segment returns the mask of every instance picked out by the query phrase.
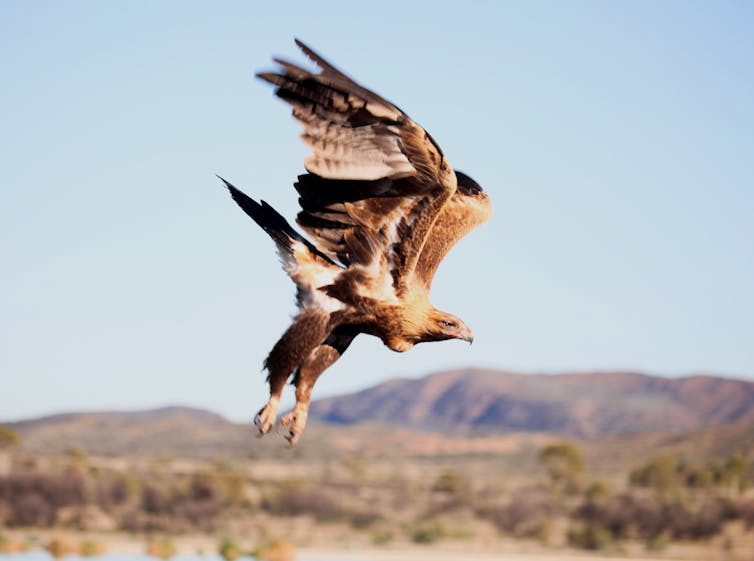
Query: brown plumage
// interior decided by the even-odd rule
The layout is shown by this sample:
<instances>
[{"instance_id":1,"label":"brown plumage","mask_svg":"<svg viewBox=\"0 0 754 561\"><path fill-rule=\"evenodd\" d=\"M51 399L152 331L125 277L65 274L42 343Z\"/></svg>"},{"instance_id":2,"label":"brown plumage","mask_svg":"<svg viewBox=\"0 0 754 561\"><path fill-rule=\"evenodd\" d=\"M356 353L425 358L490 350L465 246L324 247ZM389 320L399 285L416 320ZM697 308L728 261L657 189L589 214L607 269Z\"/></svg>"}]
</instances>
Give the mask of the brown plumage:
<instances>
[{"instance_id":1,"label":"brown plumage","mask_svg":"<svg viewBox=\"0 0 754 561\"><path fill-rule=\"evenodd\" d=\"M437 267L456 241L490 217L493 208L484 190L467 175L454 171L432 137L392 103L365 89L297 40L297 45L321 70L315 74L288 62L275 59L281 68L276 72L259 73L258 77L276 87L275 94L291 106L293 115L305 128L301 137L313 152L304 162L308 173L300 176L295 184L301 208L296 221L314 242L301 237L269 204L254 201L223 179L233 198L276 242L283 266L297 287L298 314L265 360L271 397L254 420L262 435L275 423L282 388L292 374L296 390L296 406L280 422L289 429L288 440L293 445L305 427L311 391L319 375L341 356L360 332L378 337L390 348L401 353L420 343L457 338L472 342L472 332L459 318L431 306L428 293Z\"/></svg>"}]
</instances>

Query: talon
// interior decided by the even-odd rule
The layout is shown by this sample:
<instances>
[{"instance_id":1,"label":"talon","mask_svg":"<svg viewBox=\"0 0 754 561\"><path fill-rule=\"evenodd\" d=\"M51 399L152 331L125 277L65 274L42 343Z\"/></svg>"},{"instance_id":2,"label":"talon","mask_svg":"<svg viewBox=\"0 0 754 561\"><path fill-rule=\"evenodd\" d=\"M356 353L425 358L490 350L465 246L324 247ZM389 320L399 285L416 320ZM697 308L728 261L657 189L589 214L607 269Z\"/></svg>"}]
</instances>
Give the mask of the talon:
<instances>
[{"instance_id":1,"label":"talon","mask_svg":"<svg viewBox=\"0 0 754 561\"><path fill-rule=\"evenodd\" d=\"M306 425L308 414L308 404L297 403L293 410L282 418L281 423L286 426L290 426L289 430L289 434L285 437L288 441L291 447L298 441Z\"/></svg>"},{"instance_id":2,"label":"talon","mask_svg":"<svg viewBox=\"0 0 754 561\"><path fill-rule=\"evenodd\" d=\"M299 437L299 434L292 432L291 431L287 437L286 435L286 439L287 439L289 443L289 447L293 447L297 441Z\"/></svg>"},{"instance_id":3,"label":"talon","mask_svg":"<svg viewBox=\"0 0 754 561\"><path fill-rule=\"evenodd\" d=\"M281 425L286 426L290 425L294 423L296 418L295 413L291 412L282 417L283 418L279 421Z\"/></svg>"},{"instance_id":4,"label":"talon","mask_svg":"<svg viewBox=\"0 0 754 561\"><path fill-rule=\"evenodd\" d=\"M254 419L254 423L258 428L260 435L266 434L274 424L276 419L279 402L278 398L271 397L269 401L259 412Z\"/></svg>"}]
</instances>

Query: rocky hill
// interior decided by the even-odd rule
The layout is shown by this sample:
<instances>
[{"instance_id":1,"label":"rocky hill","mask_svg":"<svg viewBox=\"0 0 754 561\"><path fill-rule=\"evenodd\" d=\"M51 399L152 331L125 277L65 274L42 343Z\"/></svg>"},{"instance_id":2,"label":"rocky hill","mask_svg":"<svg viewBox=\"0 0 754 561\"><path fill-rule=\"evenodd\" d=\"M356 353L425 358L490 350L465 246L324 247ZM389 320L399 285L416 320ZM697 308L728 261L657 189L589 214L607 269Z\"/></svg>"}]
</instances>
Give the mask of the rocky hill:
<instances>
[{"instance_id":1,"label":"rocky hill","mask_svg":"<svg viewBox=\"0 0 754 561\"><path fill-rule=\"evenodd\" d=\"M471 369L446 372L410 380L393 380L357 393L314 401L310 411L310 424L301 443L290 451L281 437L274 434L259 440L250 424L238 424L212 412L186 407L168 407L145 411L70 413L5 424L21 436L24 450L34 454L62 454L76 447L98 456L120 456L205 458L224 457L267 458L322 457L343 452L389 450L398 455L500 453L539 445L551 438L573 437L595 443L595 455L635 455L638 450L655 453L660 449L712 457L754 445L754 382L705 376L672 379L620 372L592 374L523 375L500 371Z\"/></svg>"},{"instance_id":2,"label":"rocky hill","mask_svg":"<svg viewBox=\"0 0 754 561\"><path fill-rule=\"evenodd\" d=\"M425 430L484 429L545 432L577 436L658 431L682 433L724 423L754 421L754 382L707 376L696 376L674 379L627 372L581 373L548 375L538 374L521 374L492 370L467 369L444 372L417 379L397 379L356 393L315 401L310 410L310 417L324 422L346 424L369 422L402 426Z\"/></svg>"},{"instance_id":3,"label":"rocky hill","mask_svg":"<svg viewBox=\"0 0 754 561\"><path fill-rule=\"evenodd\" d=\"M196 408L174 406L142 411L121 411L66 413L6 424L21 436L25 449L33 453L55 454L64 453L74 448L79 448L93 454L107 456L129 455L134 456L157 456L209 457L230 454L243 449L251 434L250 428L233 423L217 414Z\"/></svg>"}]
</instances>

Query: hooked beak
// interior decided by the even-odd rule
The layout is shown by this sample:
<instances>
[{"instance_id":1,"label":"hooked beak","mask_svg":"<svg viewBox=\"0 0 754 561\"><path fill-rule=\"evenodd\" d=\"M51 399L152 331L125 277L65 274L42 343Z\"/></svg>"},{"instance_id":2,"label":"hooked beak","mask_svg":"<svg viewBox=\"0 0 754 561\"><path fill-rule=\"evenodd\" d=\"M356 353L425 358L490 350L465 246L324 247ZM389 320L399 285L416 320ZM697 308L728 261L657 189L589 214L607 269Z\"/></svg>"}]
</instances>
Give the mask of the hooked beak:
<instances>
[{"instance_id":1,"label":"hooked beak","mask_svg":"<svg viewBox=\"0 0 754 561\"><path fill-rule=\"evenodd\" d=\"M472 344L474 340L474 336L472 331L467 326L463 326L463 329L459 335L459 339L466 341L470 344Z\"/></svg>"}]
</instances>

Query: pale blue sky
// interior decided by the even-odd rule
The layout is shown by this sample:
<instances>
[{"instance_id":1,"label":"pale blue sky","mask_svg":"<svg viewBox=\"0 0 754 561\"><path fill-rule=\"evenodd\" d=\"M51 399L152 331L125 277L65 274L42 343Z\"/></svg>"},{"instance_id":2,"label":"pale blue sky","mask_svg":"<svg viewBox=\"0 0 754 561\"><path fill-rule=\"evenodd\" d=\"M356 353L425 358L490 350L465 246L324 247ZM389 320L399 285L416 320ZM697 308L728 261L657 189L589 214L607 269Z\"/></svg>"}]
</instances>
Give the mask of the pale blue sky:
<instances>
[{"instance_id":1,"label":"pale blue sky","mask_svg":"<svg viewBox=\"0 0 754 561\"><path fill-rule=\"evenodd\" d=\"M754 9L747 2L380 2L377 8L367 4L302 2L1 2L0 6L0 259L0 420L73 409L128 408L180 403L212 408L236 419L249 419L267 394L260 364L293 313L293 287L279 267L272 243L232 202L213 175L218 172L255 197L264 198L292 220L297 208L292 183L306 153L288 111L254 75L276 54L300 60L292 41L297 35L356 78L399 105L434 135L453 164L485 186L497 207L493 220L460 243L439 270L433 289L434 305L461 316L476 332L474 346L456 342L427 344L399 356L369 337L361 337L317 385L315 397L361 388L394 376L418 376L444 368L471 365L500 367L529 372L626 368L672 376L703 372L754 378Z\"/></svg>"}]
</instances>

